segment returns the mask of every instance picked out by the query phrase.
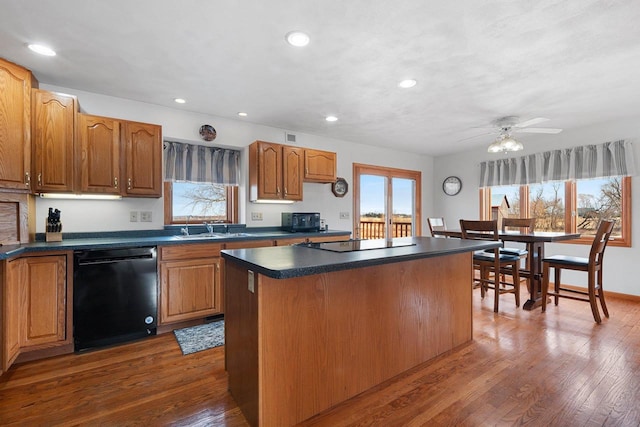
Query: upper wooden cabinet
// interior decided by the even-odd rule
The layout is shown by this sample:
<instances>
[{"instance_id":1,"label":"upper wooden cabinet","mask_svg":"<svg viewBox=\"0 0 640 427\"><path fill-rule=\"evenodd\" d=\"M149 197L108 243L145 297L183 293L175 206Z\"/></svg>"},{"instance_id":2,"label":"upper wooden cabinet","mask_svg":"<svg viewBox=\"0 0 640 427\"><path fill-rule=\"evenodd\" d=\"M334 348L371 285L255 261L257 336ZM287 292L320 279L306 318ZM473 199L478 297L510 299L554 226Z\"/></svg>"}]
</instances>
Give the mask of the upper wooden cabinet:
<instances>
[{"instance_id":1,"label":"upper wooden cabinet","mask_svg":"<svg viewBox=\"0 0 640 427\"><path fill-rule=\"evenodd\" d=\"M70 192L74 190L74 146L77 105L76 97L42 90L34 89L32 102L33 170L35 180L32 184L32 189L36 192Z\"/></svg>"},{"instance_id":2,"label":"upper wooden cabinet","mask_svg":"<svg viewBox=\"0 0 640 427\"><path fill-rule=\"evenodd\" d=\"M162 143L161 126L157 125L127 121L122 121L122 129L123 153L125 164L125 177L126 181L123 185L123 195L141 197L162 197Z\"/></svg>"},{"instance_id":3,"label":"upper wooden cabinet","mask_svg":"<svg viewBox=\"0 0 640 427\"><path fill-rule=\"evenodd\" d=\"M78 150L77 159L79 163L78 168L80 174L79 181L79 190L82 192L108 194L120 194L121 190L120 143L120 123L117 119L82 114L78 114Z\"/></svg>"},{"instance_id":4,"label":"upper wooden cabinet","mask_svg":"<svg viewBox=\"0 0 640 427\"><path fill-rule=\"evenodd\" d=\"M0 188L18 189L26 191L30 190L31 168L31 94L32 86L37 86L37 82L33 78L30 71L7 61L0 59Z\"/></svg>"},{"instance_id":5,"label":"upper wooden cabinet","mask_svg":"<svg viewBox=\"0 0 640 427\"><path fill-rule=\"evenodd\" d=\"M304 174L304 181L324 183L332 183L336 181L336 154L337 153L311 149L304 149L304 163L305 167Z\"/></svg>"},{"instance_id":6,"label":"upper wooden cabinet","mask_svg":"<svg viewBox=\"0 0 640 427\"><path fill-rule=\"evenodd\" d=\"M249 146L249 175L250 201L263 200L284 200L301 201L303 196L303 179L304 149L261 141L257 141Z\"/></svg>"}]
</instances>

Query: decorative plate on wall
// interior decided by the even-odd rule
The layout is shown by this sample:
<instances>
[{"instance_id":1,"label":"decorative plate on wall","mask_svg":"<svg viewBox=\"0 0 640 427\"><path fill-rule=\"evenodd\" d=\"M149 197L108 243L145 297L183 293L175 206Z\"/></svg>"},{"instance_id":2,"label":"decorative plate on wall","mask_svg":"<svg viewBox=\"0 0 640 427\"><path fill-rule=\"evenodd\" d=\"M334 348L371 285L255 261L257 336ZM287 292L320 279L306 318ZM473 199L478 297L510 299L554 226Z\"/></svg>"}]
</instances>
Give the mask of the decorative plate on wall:
<instances>
[{"instance_id":1,"label":"decorative plate on wall","mask_svg":"<svg viewBox=\"0 0 640 427\"><path fill-rule=\"evenodd\" d=\"M200 127L199 132L200 135L203 140L207 141L211 141L215 139L217 135L216 129L211 126L212 125L205 124Z\"/></svg>"},{"instance_id":2,"label":"decorative plate on wall","mask_svg":"<svg viewBox=\"0 0 640 427\"><path fill-rule=\"evenodd\" d=\"M348 185L347 181L343 178L338 177L334 183L332 183L332 190L333 194L337 197L344 197L345 195L348 191Z\"/></svg>"}]
</instances>

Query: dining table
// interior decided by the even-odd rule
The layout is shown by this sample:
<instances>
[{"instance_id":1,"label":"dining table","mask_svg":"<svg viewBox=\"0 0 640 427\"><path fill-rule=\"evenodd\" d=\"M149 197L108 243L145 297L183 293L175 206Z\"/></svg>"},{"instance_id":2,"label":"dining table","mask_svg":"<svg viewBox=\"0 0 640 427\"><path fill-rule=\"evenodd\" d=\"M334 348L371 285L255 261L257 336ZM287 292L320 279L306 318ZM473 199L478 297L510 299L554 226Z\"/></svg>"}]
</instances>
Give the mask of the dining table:
<instances>
[{"instance_id":1,"label":"dining table","mask_svg":"<svg viewBox=\"0 0 640 427\"><path fill-rule=\"evenodd\" d=\"M542 286L542 261L544 258L545 243L571 240L580 238L580 233L554 232L534 231L536 232L525 233L516 231L507 230L503 231L499 231L499 239L505 242L514 242L525 243L527 252L526 265L520 275L528 278L530 298L523 305L523 310L531 310L537 307L541 306L542 300L541 292ZM455 238L461 238L463 233L459 230L433 230L433 237L437 236Z\"/></svg>"}]
</instances>

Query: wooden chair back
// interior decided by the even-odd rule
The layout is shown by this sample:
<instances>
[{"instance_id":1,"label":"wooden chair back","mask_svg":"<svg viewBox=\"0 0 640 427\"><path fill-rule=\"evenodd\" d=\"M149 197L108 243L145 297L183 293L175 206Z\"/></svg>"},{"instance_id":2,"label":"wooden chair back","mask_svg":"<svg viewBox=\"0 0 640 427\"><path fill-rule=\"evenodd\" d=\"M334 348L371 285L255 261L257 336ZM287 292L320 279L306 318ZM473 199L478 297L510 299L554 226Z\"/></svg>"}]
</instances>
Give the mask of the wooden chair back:
<instances>
[{"instance_id":1,"label":"wooden chair back","mask_svg":"<svg viewBox=\"0 0 640 427\"><path fill-rule=\"evenodd\" d=\"M433 238L434 237L443 237L441 236L434 236L433 233L435 231L443 231L447 230L446 224L444 218L440 217L434 217L430 218L427 218L427 220L430 232Z\"/></svg>"},{"instance_id":2,"label":"wooden chair back","mask_svg":"<svg viewBox=\"0 0 640 427\"><path fill-rule=\"evenodd\" d=\"M509 228L519 228L522 232L529 233L535 231L535 222L536 222L535 218L502 218L502 224L501 229L503 233Z\"/></svg>"},{"instance_id":3,"label":"wooden chair back","mask_svg":"<svg viewBox=\"0 0 640 427\"><path fill-rule=\"evenodd\" d=\"M499 237L497 224L497 220L465 220L461 219L460 224L461 234L463 239L490 240L499 240Z\"/></svg>"},{"instance_id":4,"label":"wooden chair back","mask_svg":"<svg viewBox=\"0 0 640 427\"><path fill-rule=\"evenodd\" d=\"M593 242L590 250L589 261L590 268L595 268L600 267L602 264L604 252L613 229L615 222L614 220L602 220L599 225Z\"/></svg>"}]
</instances>

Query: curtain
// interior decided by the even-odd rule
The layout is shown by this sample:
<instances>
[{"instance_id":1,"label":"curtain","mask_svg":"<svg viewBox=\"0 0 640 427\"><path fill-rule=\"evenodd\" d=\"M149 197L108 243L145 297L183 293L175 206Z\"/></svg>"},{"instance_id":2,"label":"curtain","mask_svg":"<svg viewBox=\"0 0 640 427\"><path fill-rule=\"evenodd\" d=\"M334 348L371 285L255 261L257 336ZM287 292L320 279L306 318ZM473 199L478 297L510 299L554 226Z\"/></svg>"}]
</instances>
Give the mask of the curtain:
<instances>
[{"instance_id":1,"label":"curtain","mask_svg":"<svg viewBox=\"0 0 640 427\"><path fill-rule=\"evenodd\" d=\"M164 141L164 165L166 181L184 181L235 185L239 184L239 161L240 151L228 149L168 141Z\"/></svg>"},{"instance_id":2,"label":"curtain","mask_svg":"<svg viewBox=\"0 0 640 427\"><path fill-rule=\"evenodd\" d=\"M512 158L481 162L480 167L480 187L485 187L501 185L522 185L554 181L563 181L571 179L579 179L598 178L614 176L631 176L636 174L634 154L632 142L627 139L595 145L589 145L550 151Z\"/></svg>"}]
</instances>

